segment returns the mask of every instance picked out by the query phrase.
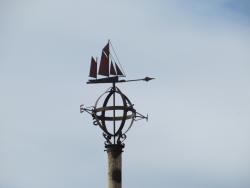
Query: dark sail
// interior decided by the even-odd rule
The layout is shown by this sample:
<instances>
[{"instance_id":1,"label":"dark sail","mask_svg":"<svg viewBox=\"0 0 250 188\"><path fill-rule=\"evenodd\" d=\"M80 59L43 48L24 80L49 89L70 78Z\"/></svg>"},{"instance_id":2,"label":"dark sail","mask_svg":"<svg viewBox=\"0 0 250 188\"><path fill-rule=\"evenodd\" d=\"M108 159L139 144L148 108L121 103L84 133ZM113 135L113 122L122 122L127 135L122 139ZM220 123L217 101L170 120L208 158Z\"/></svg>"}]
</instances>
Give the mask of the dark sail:
<instances>
[{"instance_id":1,"label":"dark sail","mask_svg":"<svg viewBox=\"0 0 250 188\"><path fill-rule=\"evenodd\" d=\"M112 61L111 61L110 74L111 75L117 75L117 74Z\"/></svg>"},{"instance_id":2,"label":"dark sail","mask_svg":"<svg viewBox=\"0 0 250 188\"><path fill-rule=\"evenodd\" d=\"M115 62L116 72L117 70L117 75L119 75L124 76L124 75L116 63Z\"/></svg>"},{"instance_id":3,"label":"dark sail","mask_svg":"<svg viewBox=\"0 0 250 188\"><path fill-rule=\"evenodd\" d=\"M103 48L101 58L99 69L99 70L98 74L100 75L109 76L109 43Z\"/></svg>"},{"instance_id":4,"label":"dark sail","mask_svg":"<svg viewBox=\"0 0 250 188\"><path fill-rule=\"evenodd\" d=\"M89 77L97 78L97 63L93 57L91 59L91 64L90 68Z\"/></svg>"}]
</instances>

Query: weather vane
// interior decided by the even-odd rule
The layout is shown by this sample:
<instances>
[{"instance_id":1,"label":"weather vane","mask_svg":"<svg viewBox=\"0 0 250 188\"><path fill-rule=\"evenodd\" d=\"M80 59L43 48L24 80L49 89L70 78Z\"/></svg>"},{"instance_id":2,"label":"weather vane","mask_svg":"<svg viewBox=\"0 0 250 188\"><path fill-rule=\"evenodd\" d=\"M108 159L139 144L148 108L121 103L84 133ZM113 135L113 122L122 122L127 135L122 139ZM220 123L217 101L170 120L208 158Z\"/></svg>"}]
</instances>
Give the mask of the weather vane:
<instances>
[{"instance_id":1,"label":"weather vane","mask_svg":"<svg viewBox=\"0 0 250 188\"><path fill-rule=\"evenodd\" d=\"M126 138L126 134L131 127L134 121L144 119L148 120L148 116L149 115L145 116L135 110L134 106L126 95L125 96L115 84L136 81L149 81L155 78L146 77L141 79L134 79L130 80L122 79L126 76L117 56L113 47L109 39L102 51L100 63L98 72L97 69L97 59L91 58L89 77L92 77L86 84L93 84L110 83L113 85L105 91L97 100L94 106L90 107L84 107L84 105L80 105L80 113L86 112L92 116L94 125L98 125L102 129L105 140L105 147L108 154L109 169L108 172L108 182L109 188L121 188L121 154L125 144L123 143ZM97 78L97 74L103 77L101 78ZM111 52L111 48L114 53L113 56Z\"/></svg>"}]
</instances>

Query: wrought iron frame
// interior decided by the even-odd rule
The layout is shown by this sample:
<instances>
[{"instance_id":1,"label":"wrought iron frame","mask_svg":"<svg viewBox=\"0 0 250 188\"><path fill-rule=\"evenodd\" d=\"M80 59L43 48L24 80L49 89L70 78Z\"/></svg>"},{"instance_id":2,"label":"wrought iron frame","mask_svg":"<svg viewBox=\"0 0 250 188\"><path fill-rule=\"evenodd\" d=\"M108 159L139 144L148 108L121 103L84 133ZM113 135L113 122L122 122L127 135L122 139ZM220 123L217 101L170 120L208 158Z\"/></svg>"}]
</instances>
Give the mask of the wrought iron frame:
<instances>
[{"instance_id":1,"label":"wrought iron frame","mask_svg":"<svg viewBox=\"0 0 250 188\"><path fill-rule=\"evenodd\" d=\"M115 83L112 84L114 85L107 90L101 95L100 95L96 101L94 106L88 108L84 108L82 104L80 107L80 112L86 112L90 114L93 118L93 124L97 126L97 125L101 128L103 132L103 136L105 139L105 146L112 145L124 145L123 141L127 138L126 134L130 129L132 126L134 121L144 119L148 120L148 116L144 116L136 111L134 108L134 106L125 94L121 92L119 88L115 86ZM118 93L122 100L122 105L118 106L116 106L115 101L115 97ZM106 123L106 121L113 121L113 133L108 130ZM131 119L131 121L128 127L125 131L123 131L126 121L128 120ZM116 116L115 111L118 110L122 110L124 115L120 116ZM106 111L110 111L108 110L113 111L113 115L112 117L108 116L106 116ZM97 107L100 102L100 100L106 95L107 95L103 101L102 107ZM113 96L113 105L111 106L107 106L109 101ZM117 127L116 121L121 121L121 122L118 128ZM132 114L127 114L130 112ZM100 115L97 113L101 113Z\"/></svg>"}]
</instances>

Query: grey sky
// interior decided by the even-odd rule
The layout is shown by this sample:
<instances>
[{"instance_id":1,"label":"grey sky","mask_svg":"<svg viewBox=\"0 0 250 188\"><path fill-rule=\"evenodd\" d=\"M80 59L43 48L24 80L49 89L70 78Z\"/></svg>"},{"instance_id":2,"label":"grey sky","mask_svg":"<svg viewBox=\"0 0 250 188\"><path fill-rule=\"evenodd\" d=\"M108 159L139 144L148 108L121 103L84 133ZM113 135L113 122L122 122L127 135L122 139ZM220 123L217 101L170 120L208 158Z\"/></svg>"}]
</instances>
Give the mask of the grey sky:
<instances>
[{"instance_id":1,"label":"grey sky","mask_svg":"<svg viewBox=\"0 0 250 188\"><path fill-rule=\"evenodd\" d=\"M150 83L141 83L121 85L120 89L129 96L138 111L149 114L149 122L137 122L128 134L125 151L123 155L123 173L124 187L193 188L250 188L250 115L250 63L250 47L249 2L244 0L182 1L116 1L112 0L104 1L90 0L80 1L47 1L14 0L12 1L0 1L0 73L1 94L0 101L0 188L63 188L102 187L106 186L106 156L100 129L91 125L91 117L79 115L79 104L92 105L107 86L92 86L86 85L90 56L99 55L108 38L112 40L128 78L139 78L147 75L158 78Z\"/></svg>"}]
</instances>

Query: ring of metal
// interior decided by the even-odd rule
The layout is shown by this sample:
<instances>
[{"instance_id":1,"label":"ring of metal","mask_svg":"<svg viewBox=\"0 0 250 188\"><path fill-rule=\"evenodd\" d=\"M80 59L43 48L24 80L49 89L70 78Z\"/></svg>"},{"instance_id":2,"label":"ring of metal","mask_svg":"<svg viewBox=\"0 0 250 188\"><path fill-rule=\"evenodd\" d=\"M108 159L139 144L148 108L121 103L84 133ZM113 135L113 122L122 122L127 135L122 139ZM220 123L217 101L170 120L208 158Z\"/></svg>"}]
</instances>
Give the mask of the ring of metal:
<instances>
[{"instance_id":1,"label":"ring of metal","mask_svg":"<svg viewBox=\"0 0 250 188\"><path fill-rule=\"evenodd\" d=\"M97 100L94 107L93 111L93 115L96 121L99 126L107 135L111 136L115 136L123 134L125 134L131 127L133 123L136 113L135 109L134 109L132 104L130 100L116 87L115 86L115 90L112 88L111 88L102 94ZM109 100L114 93L118 93L121 97L123 105L124 106L107 106L107 104ZM106 125L105 121L119 121L117 120L121 121L121 123L117 131L113 134L108 131ZM105 112L109 110L123 110L123 114L122 116L114 117L109 117L105 116ZM122 130L125 124L126 120L129 120L127 119L132 119L132 120L128 128L125 132L125 133L122 133ZM102 107L97 108L98 103L102 96L104 96L104 95L108 93L108 94L104 100L103 105ZM127 114L129 111L133 113L131 115L127 115ZM101 112L101 115L97 115L98 112Z\"/></svg>"}]
</instances>

